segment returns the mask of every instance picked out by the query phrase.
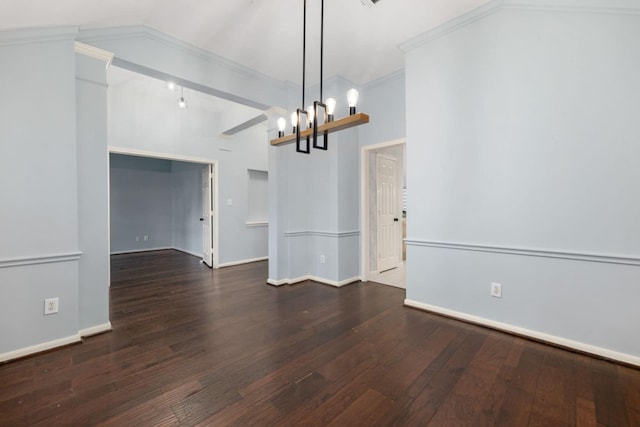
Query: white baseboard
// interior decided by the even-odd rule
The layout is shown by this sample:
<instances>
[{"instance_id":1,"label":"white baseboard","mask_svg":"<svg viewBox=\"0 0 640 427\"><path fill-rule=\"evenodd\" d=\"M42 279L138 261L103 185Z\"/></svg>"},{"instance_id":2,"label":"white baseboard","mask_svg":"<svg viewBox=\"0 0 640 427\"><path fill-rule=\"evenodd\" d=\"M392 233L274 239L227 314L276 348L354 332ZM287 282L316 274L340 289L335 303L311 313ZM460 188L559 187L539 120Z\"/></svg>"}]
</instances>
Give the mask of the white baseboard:
<instances>
[{"instance_id":1,"label":"white baseboard","mask_svg":"<svg viewBox=\"0 0 640 427\"><path fill-rule=\"evenodd\" d=\"M1 354L0 355L0 362L5 362L27 356L33 354L42 352L82 341L80 334L77 334L59 339L16 350Z\"/></svg>"},{"instance_id":2,"label":"white baseboard","mask_svg":"<svg viewBox=\"0 0 640 427\"><path fill-rule=\"evenodd\" d=\"M532 330L456 311L411 300L405 298L404 305L406 306L443 315L479 325L526 337L586 353L607 359L616 361L640 367L640 357L618 352L603 348Z\"/></svg>"},{"instance_id":3,"label":"white baseboard","mask_svg":"<svg viewBox=\"0 0 640 427\"><path fill-rule=\"evenodd\" d=\"M176 249L172 247L156 247L154 248L134 249L130 250L120 251L114 251L110 252L110 255L115 255L124 254L135 253L146 252L162 250L167 250Z\"/></svg>"},{"instance_id":4,"label":"white baseboard","mask_svg":"<svg viewBox=\"0 0 640 427\"><path fill-rule=\"evenodd\" d=\"M218 268L221 268L233 266L250 263L268 260L268 257L262 257L258 258L248 259L235 261L224 263L218 264Z\"/></svg>"},{"instance_id":5,"label":"white baseboard","mask_svg":"<svg viewBox=\"0 0 640 427\"><path fill-rule=\"evenodd\" d=\"M309 276L309 280L312 280L321 283L336 287L341 287L361 280L360 276L358 276L347 279L340 281L334 281L327 279L314 276Z\"/></svg>"},{"instance_id":6,"label":"white baseboard","mask_svg":"<svg viewBox=\"0 0 640 427\"><path fill-rule=\"evenodd\" d=\"M358 276L343 280L338 282L323 278L311 275L306 275L291 279L283 279L279 280L269 279L268 278L267 283L274 286L290 285L304 281L309 280L336 287L341 287L352 283L361 280L361 276Z\"/></svg>"},{"instance_id":7,"label":"white baseboard","mask_svg":"<svg viewBox=\"0 0 640 427\"><path fill-rule=\"evenodd\" d=\"M281 286L288 284L288 280L278 280L270 279L270 277L267 281L267 284L278 287Z\"/></svg>"},{"instance_id":8,"label":"white baseboard","mask_svg":"<svg viewBox=\"0 0 640 427\"><path fill-rule=\"evenodd\" d=\"M175 248L170 248L177 251L190 255L194 256L198 258L202 258L202 253L197 253L180 248L173 247Z\"/></svg>"},{"instance_id":9,"label":"white baseboard","mask_svg":"<svg viewBox=\"0 0 640 427\"><path fill-rule=\"evenodd\" d=\"M110 252L110 255L114 255L134 253L148 252L152 251L165 250L175 250L181 252L200 258L202 258L202 253L197 253L186 250L181 248L173 247L157 247L155 248L149 248L139 249L120 251L114 251Z\"/></svg>"},{"instance_id":10,"label":"white baseboard","mask_svg":"<svg viewBox=\"0 0 640 427\"><path fill-rule=\"evenodd\" d=\"M105 332L112 331L112 326L110 322L108 322L103 324L79 330L79 334L82 338L87 337L99 334Z\"/></svg>"}]
</instances>

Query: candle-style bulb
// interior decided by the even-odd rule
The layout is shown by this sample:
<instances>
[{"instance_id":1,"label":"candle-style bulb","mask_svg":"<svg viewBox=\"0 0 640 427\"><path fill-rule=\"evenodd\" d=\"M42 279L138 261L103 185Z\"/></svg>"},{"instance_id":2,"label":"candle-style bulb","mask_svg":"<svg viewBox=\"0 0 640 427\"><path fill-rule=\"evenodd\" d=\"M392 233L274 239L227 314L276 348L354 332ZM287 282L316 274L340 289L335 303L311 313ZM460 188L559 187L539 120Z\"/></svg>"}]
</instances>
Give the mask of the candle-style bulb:
<instances>
[{"instance_id":1,"label":"candle-style bulb","mask_svg":"<svg viewBox=\"0 0 640 427\"><path fill-rule=\"evenodd\" d=\"M347 98L350 112L350 116L356 113L356 107L358 100L359 93L358 92L354 87L347 92Z\"/></svg>"},{"instance_id":2,"label":"candle-style bulb","mask_svg":"<svg viewBox=\"0 0 640 427\"><path fill-rule=\"evenodd\" d=\"M277 121L278 132L278 136L281 137L285 136L284 135L284 131L286 126L286 120L284 117L280 117Z\"/></svg>"},{"instance_id":3,"label":"candle-style bulb","mask_svg":"<svg viewBox=\"0 0 640 427\"><path fill-rule=\"evenodd\" d=\"M328 121L333 121L336 106L336 102L335 98L328 98L326 101L326 109L328 117Z\"/></svg>"},{"instance_id":4,"label":"candle-style bulb","mask_svg":"<svg viewBox=\"0 0 640 427\"><path fill-rule=\"evenodd\" d=\"M315 110L313 105L312 105L307 108L307 112L309 127L312 127L313 125L315 114Z\"/></svg>"}]
</instances>

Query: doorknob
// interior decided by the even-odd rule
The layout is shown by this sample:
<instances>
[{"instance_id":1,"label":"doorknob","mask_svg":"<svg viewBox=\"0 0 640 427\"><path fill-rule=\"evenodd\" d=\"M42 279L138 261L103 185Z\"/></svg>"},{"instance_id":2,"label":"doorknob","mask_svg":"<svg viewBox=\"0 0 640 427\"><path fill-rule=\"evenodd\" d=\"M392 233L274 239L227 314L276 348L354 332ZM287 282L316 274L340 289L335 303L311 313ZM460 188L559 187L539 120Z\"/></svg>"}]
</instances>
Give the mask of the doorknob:
<instances>
[{"instance_id":1,"label":"doorknob","mask_svg":"<svg viewBox=\"0 0 640 427\"><path fill-rule=\"evenodd\" d=\"M198 220L203 221L204 221L204 217L203 219L202 217Z\"/></svg>"},{"instance_id":2,"label":"doorknob","mask_svg":"<svg viewBox=\"0 0 640 427\"><path fill-rule=\"evenodd\" d=\"M394 222L398 222L400 220L398 218L394 218Z\"/></svg>"}]
</instances>

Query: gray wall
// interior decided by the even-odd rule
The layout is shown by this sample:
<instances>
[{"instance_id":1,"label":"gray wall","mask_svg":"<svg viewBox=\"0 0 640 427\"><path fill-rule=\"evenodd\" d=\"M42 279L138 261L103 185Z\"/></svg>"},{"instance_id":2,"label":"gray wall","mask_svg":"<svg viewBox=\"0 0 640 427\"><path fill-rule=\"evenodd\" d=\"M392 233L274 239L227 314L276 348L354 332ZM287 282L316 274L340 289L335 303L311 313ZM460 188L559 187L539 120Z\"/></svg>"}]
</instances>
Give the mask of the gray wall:
<instances>
[{"instance_id":1,"label":"gray wall","mask_svg":"<svg viewBox=\"0 0 640 427\"><path fill-rule=\"evenodd\" d=\"M110 158L110 189L111 253L164 248L169 248L173 246L172 220L172 184L171 161L115 154L111 153ZM146 235L148 240L143 240Z\"/></svg>"},{"instance_id":2,"label":"gray wall","mask_svg":"<svg viewBox=\"0 0 640 427\"><path fill-rule=\"evenodd\" d=\"M362 88L359 103L358 110L367 113L370 117L370 123L358 129L360 142L362 146L404 138L406 134L405 87L405 72L402 70L367 84Z\"/></svg>"},{"instance_id":3,"label":"gray wall","mask_svg":"<svg viewBox=\"0 0 640 427\"><path fill-rule=\"evenodd\" d=\"M76 133L76 104L74 39L76 28L61 28L42 31L20 31L0 33L0 88L4 101L0 103L0 236L0 297L5 303L0 313L0 360L13 351L53 341L77 337L79 329L79 284L78 179ZM57 315L43 316L44 298L59 297L60 311Z\"/></svg>"},{"instance_id":4,"label":"gray wall","mask_svg":"<svg viewBox=\"0 0 640 427\"><path fill-rule=\"evenodd\" d=\"M203 243L202 223L199 219L202 215L202 171L206 166L199 164L171 161L171 191L172 213L172 247L179 250L202 257Z\"/></svg>"},{"instance_id":5,"label":"gray wall","mask_svg":"<svg viewBox=\"0 0 640 427\"><path fill-rule=\"evenodd\" d=\"M406 65L408 186L410 190L407 267L407 299L424 305L539 333L558 340L628 356L636 364L640 359L640 341L635 338L640 320L637 302L640 297L640 227L640 194L637 190L640 126L637 116L637 101L640 95L640 58L636 53L640 36L640 16L608 10L604 13L577 9L563 12L514 6L505 9L500 6L487 16L437 31L408 46ZM488 294L492 280L503 284L503 299L494 299Z\"/></svg>"},{"instance_id":6,"label":"gray wall","mask_svg":"<svg viewBox=\"0 0 640 427\"><path fill-rule=\"evenodd\" d=\"M105 61L77 54L76 59L76 93L77 105L76 110L78 189L78 217L79 243L83 253L79 261L79 302L80 332L90 334L96 332L95 328L104 330L110 328L109 317L109 299L108 295L110 280L108 217L108 167L106 98L107 94Z\"/></svg>"}]
</instances>

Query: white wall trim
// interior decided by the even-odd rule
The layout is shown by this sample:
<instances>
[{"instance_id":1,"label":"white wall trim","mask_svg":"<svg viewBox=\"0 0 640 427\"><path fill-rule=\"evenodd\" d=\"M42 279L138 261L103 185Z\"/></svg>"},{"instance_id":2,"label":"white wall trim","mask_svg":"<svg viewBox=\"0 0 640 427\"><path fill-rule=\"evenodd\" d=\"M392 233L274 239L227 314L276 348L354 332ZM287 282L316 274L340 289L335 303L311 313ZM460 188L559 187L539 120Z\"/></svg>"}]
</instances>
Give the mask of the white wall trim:
<instances>
[{"instance_id":1,"label":"white wall trim","mask_svg":"<svg viewBox=\"0 0 640 427\"><path fill-rule=\"evenodd\" d=\"M150 248L136 249L120 251L111 252L110 255L117 255L135 253L149 252L153 251L166 250L174 250L190 255L194 256L198 258L202 258L202 253L197 253L186 250L181 248L176 247L172 247L166 246L168 247L160 247Z\"/></svg>"},{"instance_id":2,"label":"white wall trim","mask_svg":"<svg viewBox=\"0 0 640 427\"><path fill-rule=\"evenodd\" d=\"M25 44L39 42L49 42L75 39L78 33L78 26L60 26L56 27L32 28L0 31L0 46L19 44Z\"/></svg>"},{"instance_id":3,"label":"white wall trim","mask_svg":"<svg viewBox=\"0 0 640 427\"><path fill-rule=\"evenodd\" d=\"M110 252L110 255L117 255L135 253L150 252L154 251L167 250L177 250L181 251L179 249L172 247L167 246L163 247L158 247L148 248L134 249L118 251Z\"/></svg>"},{"instance_id":4,"label":"white wall trim","mask_svg":"<svg viewBox=\"0 0 640 427\"><path fill-rule=\"evenodd\" d=\"M186 254L199 258L202 258L202 253L198 253L190 251L189 251L185 249L174 247L170 248L172 249Z\"/></svg>"},{"instance_id":5,"label":"white wall trim","mask_svg":"<svg viewBox=\"0 0 640 427\"><path fill-rule=\"evenodd\" d=\"M288 280L286 279L278 280L272 279L268 278L270 279L267 279L267 284L278 287L281 286L288 284Z\"/></svg>"},{"instance_id":6,"label":"white wall trim","mask_svg":"<svg viewBox=\"0 0 640 427\"><path fill-rule=\"evenodd\" d=\"M134 37L143 37L182 51L208 61L216 63L237 73L255 79L267 82L281 86L282 82L259 72L203 49L190 44L154 29L143 25L134 25L132 26L126 26L85 30L81 30L78 35L78 38L84 41L119 40Z\"/></svg>"},{"instance_id":7,"label":"white wall trim","mask_svg":"<svg viewBox=\"0 0 640 427\"><path fill-rule=\"evenodd\" d=\"M264 227L269 225L268 221L264 220L266 221L246 221L245 224L248 227Z\"/></svg>"},{"instance_id":8,"label":"white wall trim","mask_svg":"<svg viewBox=\"0 0 640 427\"><path fill-rule=\"evenodd\" d=\"M562 250L549 250L533 248L504 247L464 243L433 241L410 239L405 239L406 246L429 247L456 250L499 253L515 255L563 259L614 264L633 265L640 266L640 258L636 256L626 255L618 255L595 253L578 252Z\"/></svg>"},{"instance_id":9,"label":"white wall trim","mask_svg":"<svg viewBox=\"0 0 640 427\"><path fill-rule=\"evenodd\" d=\"M47 342L0 354L0 362L4 362L24 357L29 355L46 351L56 348L82 341L80 334L77 334L70 336Z\"/></svg>"},{"instance_id":10,"label":"white wall trim","mask_svg":"<svg viewBox=\"0 0 640 427\"><path fill-rule=\"evenodd\" d=\"M96 59L104 62L107 69L110 65L114 57L114 53L80 42L76 41L75 44L74 49L76 53Z\"/></svg>"},{"instance_id":11,"label":"white wall trim","mask_svg":"<svg viewBox=\"0 0 640 427\"><path fill-rule=\"evenodd\" d=\"M400 44L399 48L406 53L429 42L461 28L471 23L481 19L500 10L502 6L503 0L492 0L487 3L464 14L450 20L426 32Z\"/></svg>"},{"instance_id":12,"label":"white wall trim","mask_svg":"<svg viewBox=\"0 0 640 427\"><path fill-rule=\"evenodd\" d=\"M611 350L556 336L537 331L524 328L460 312L408 299L405 299L404 304L405 306L440 314L461 320L514 334L531 338L586 353L636 366L640 366L640 357L618 352Z\"/></svg>"},{"instance_id":13,"label":"white wall trim","mask_svg":"<svg viewBox=\"0 0 640 427\"><path fill-rule=\"evenodd\" d=\"M360 276L356 276L340 281L333 281L328 279L322 278L315 276L309 276L309 280L310 280L328 285L336 287L341 287L353 283L357 281L361 281L361 277Z\"/></svg>"},{"instance_id":14,"label":"white wall trim","mask_svg":"<svg viewBox=\"0 0 640 427\"><path fill-rule=\"evenodd\" d=\"M305 230L300 231L288 231L283 234L287 237L315 236L336 238L351 237L360 235L360 231L356 230L350 231L345 231L333 232L327 231Z\"/></svg>"},{"instance_id":15,"label":"white wall trim","mask_svg":"<svg viewBox=\"0 0 640 427\"><path fill-rule=\"evenodd\" d=\"M361 147L361 154L366 153L366 151L368 151L386 148L398 145L405 144L406 144L406 139L404 138L399 138L401 139L397 139L378 143L368 145L364 146Z\"/></svg>"},{"instance_id":16,"label":"white wall trim","mask_svg":"<svg viewBox=\"0 0 640 427\"><path fill-rule=\"evenodd\" d=\"M640 6L631 6L627 3L618 5L612 4L611 0L601 0L599 5L585 5L583 0L492 0L485 4L453 19L422 34L410 39L399 45L400 49L406 53L429 42L434 40L503 9L511 9L559 12L572 12L610 14L640 14Z\"/></svg>"},{"instance_id":17,"label":"white wall trim","mask_svg":"<svg viewBox=\"0 0 640 427\"><path fill-rule=\"evenodd\" d=\"M263 257L248 259L241 260L228 262L224 263L220 263L217 268L221 268L233 266L245 264L262 261L269 260L268 256L264 257Z\"/></svg>"},{"instance_id":18,"label":"white wall trim","mask_svg":"<svg viewBox=\"0 0 640 427\"><path fill-rule=\"evenodd\" d=\"M0 268L14 267L32 265L45 264L63 262L69 262L78 261L83 253L79 251L63 253L56 254L38 255L10 258L0 259Z\"/></svg>"},{"instance_id":19,"label":"white wall trim","mask_svg":"<svg viewBox=\"0 0 640 427\"><path fill-rule=\"evenodd\" d=\"M565 12L577 12L607 14L640 14L640 6L630 6L628 2L623 1L616 5L616 0L609 0L591 1L591 5L585 5L585 0L503 0L502 7L506 9L540 10L544 11Z\"/></svg>"},{"instance_id":20,"label":"white wall trim","mask_svg":"<svg viewBox=\"0 0 640 427\"><path fill-rule=\"evenodd\" d=\"M368 82L364 83L361 87L364 91L368 88L374 87L391 81L397 80L404 79L405 75L405 71L404 67L402 68Z\"/></svg>"},{"instance_id":21,"label":"white wall trim","mask_svg":"<svg viewBox=\"0 0 640 427\"><path fill-rule=\"evenodd\" d=\"M110 153L143 157L167 160L183 161L185 162L207 164L216 164L217 160L198 157L176 155L169 153L153 152L149 151L109 146L107 151Z\"/></svg>"},{"instance_id":22,"label":"white wall trim","mask_svg":"<svg viewBox=\"0 0 640 427\"><path fill-rule=\"evenodd\" d=\"M112 331L112 326L110 322L106 322L106 323L82 329L79 331L79 335L84 338L102 333Z\"/></svg>"},{"instance_id":23,"label":"white wall trim","mask_svg":"<svg viewBox=\"0 0 640 427\"><path fill-rule=\"evenodd\" d=\"M336 287L341 287L362 280L360 276L354 277L340 281L336 281L311 275L305 275L290 279L282 279L278 280L272 279L268 279L267 282L270 285L274 286L291 285L302 282L308 280L324 284Z\"/></svg>"}]
</instances>

